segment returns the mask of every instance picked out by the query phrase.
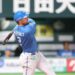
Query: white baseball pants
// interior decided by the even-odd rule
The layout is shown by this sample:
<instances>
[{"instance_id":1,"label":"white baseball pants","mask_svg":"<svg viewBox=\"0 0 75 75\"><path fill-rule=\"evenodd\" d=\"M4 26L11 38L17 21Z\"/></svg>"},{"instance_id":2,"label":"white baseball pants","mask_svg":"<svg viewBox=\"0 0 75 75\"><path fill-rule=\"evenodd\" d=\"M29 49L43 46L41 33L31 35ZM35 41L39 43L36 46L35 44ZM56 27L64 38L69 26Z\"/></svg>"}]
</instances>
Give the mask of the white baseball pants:
<instances>
[{"instance_id":1,"label":"white baseball pants","mask_svg":"<svg viewBox=\"0 0 75 75\"><path fill-rule=\"evenodd\" d=\"M31 53L23 53L25 52L21 53L20 58L20 63L23 69L23 75L34 75L35 69L37 68L44 72L45 74L46 75L57 75L55 73L50 66L49 61L48 63L45 57L44 57L42 53L39 52L34 55L31 55Z\"/></svg>"}]
</instances>

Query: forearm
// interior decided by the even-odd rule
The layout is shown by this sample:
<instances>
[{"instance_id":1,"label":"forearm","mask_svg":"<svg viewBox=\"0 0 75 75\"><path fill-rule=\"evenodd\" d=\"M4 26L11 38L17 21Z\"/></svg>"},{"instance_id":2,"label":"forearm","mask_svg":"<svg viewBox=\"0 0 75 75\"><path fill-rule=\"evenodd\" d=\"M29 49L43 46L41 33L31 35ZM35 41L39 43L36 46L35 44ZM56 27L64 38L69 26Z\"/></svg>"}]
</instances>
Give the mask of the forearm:
<instances>
[{"instance_id":1,"label":"forearm","mask_svg":"<svg viewBox=\"0 0 75 75\"><path fill-rule=\"evenodd\" d=\"M36 26L36 22L32 19L29 18L28 22L31 26L35 27Z\"/></svg>"}]
</instances>

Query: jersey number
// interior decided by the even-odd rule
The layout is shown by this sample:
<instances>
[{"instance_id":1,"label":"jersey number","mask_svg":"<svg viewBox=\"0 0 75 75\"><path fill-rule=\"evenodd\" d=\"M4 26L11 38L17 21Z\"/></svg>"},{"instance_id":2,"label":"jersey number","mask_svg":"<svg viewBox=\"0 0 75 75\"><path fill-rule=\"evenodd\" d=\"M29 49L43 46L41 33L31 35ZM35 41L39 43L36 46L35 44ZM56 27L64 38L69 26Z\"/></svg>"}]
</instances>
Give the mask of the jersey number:
<instances>
[{"instance_id":1,"label":"jersey number","mask_svg":"<svg viewBox=\"0 0 75 75\"><path fill-rule=\"evenodd\" d=\"M21 46L21 38L19 37L17 37L18 41L20 44Z\"/></svg>"}]
</instances>

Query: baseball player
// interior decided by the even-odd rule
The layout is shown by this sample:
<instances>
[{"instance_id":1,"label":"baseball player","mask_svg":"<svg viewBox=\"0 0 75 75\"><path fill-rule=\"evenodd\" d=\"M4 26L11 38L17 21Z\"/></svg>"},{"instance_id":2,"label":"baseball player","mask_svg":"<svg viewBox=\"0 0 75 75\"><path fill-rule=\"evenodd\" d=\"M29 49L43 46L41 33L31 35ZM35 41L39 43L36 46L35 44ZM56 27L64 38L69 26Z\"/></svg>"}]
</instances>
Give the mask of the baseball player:
<instances>
[{"instance_id":1,"label":"baseball player","mask_svg":"<svg viewBox=\"0 0 75 75\"><path fill-rule=\"evenodd\" d=\"M14 33L14 34L16 38L16 39L22 48L23 50L20 56L20 63L23 69L23 75L34 75L35 69L37 68L44 72L46 75L56 75L54 71L52 69L50 65L47 61L45 57L44 58L43 54L38 51L38 46L36 40L34 36L36 29L36 23L33 19L29 18L27 13L22 11L19 11L15 13L14 16L14 20L16 21L17 25L16 26L13 30L6 38L3 43L4 44L8 41L12 34Z\"/></svg>"}]
</instances>

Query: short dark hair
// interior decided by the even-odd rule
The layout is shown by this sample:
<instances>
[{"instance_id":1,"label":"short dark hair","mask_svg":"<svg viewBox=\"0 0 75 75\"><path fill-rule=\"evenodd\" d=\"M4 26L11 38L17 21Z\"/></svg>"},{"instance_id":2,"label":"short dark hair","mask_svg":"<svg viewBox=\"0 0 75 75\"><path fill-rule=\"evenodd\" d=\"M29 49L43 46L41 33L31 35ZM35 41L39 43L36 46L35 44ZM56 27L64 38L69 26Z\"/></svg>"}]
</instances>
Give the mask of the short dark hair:
<instances>
[{"instance_id":1,"label":"short dark hair","mask_svg":"<svg viewBox=\"0 0 75 75\"><path fill-rule=\"evenodd\" d=\"M69 44L71 43L68 41L64 41L63 44L64 46L66 43Z\"/></svg>"}]
</instances>

